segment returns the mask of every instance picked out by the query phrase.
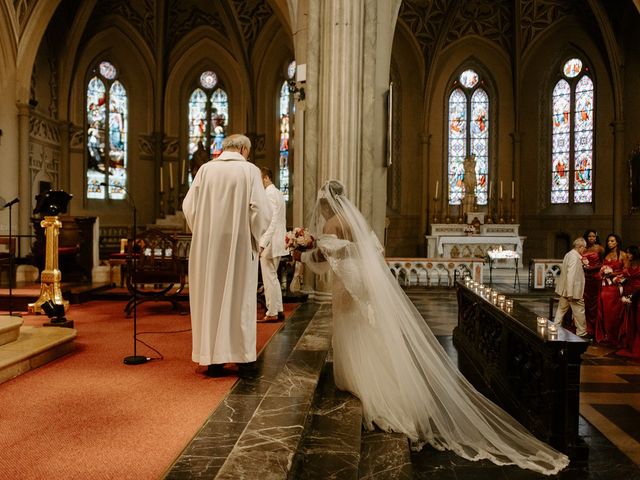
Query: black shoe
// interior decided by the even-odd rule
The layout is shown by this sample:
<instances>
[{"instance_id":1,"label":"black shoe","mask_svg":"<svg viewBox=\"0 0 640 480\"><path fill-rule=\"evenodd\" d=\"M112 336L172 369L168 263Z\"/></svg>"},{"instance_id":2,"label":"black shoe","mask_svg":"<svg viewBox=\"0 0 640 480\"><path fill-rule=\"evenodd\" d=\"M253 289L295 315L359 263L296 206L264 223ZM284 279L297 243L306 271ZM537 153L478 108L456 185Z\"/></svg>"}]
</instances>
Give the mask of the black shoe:
<instances>
[{"instance_id":1,"label":"black shoe","mask_svg":"<svg viewBox=\"0 0 640 480\"><path fill-rule=\"evenodd\" d=\"M284 312L278 312L277 317L278 315L278 320L285 320L285 317Z\"/></svg>"},{"instance_id":2,"label":"black shoe","mask_svg":"<svg viewBox=\"0 0 640 480\"><path fill-rule=\"evenodd\" d=\"M251 379L256 377L258 373L258 369L255 360L254 362L240 363L238 365L238 376L243 379Z\"/></svg>"},{"instance_id":3,"label":"black shoe","mask_svg":"<svg viewBox=\"0 0 640 480\"><path fill-rule=\"evenodd\" d=\"M222 377L226 375L223 364L210 364L212 365L208 365L206 374L207 376L216 378L218 377Z\"/></svg>"}]
</instances>

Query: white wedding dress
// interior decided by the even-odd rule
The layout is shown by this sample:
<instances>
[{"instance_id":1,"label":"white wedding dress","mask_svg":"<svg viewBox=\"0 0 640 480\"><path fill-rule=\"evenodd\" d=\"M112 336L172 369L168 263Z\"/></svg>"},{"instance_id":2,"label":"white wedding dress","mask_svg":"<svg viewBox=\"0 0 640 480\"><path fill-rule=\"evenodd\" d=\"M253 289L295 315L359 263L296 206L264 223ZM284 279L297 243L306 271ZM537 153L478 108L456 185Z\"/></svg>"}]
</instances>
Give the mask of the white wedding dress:
<instances>
[{"instance_id":1,"label":"white wedding dress","mask_svg":"<svg viewBox=\"0 0 640 480\"><path fill-rule=\"evenodd\" d=\"M478 392L459 372L389 270L381 253L381 247L360 213L343 194L341 184L331 180L320 190L314 225L323 233L317 240L316 249L303 254L302 260L316 273L333 272L332 300L334 377L337 386L356 395L362 402L365 428L372 429L374 424L386 431L402 432L409 437L413 448L418 449L427 443L440 450L450 450L469 460L488 459L499 465L513 464L548 475L555 474L570 463L567 457L534 437L513 418Z\"/></svg>"}]
</instances>

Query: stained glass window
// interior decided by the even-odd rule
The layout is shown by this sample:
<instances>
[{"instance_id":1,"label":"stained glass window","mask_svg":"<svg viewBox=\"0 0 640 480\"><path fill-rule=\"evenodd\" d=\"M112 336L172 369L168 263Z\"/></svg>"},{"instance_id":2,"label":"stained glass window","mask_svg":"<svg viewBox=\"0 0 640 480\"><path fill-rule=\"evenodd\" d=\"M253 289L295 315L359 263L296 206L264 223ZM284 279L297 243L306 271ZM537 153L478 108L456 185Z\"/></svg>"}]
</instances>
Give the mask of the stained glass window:
<instances>
[{"instance_id":1,"label":"stained glass window","mask_svg":"<svg viewBox=\"0 0 640 480\"><path fill-rule=\"evenodd\" d=\"M489 97L481 82L479 75L473 70L468 69L462 72L457 81L455 89L450 94L448 104L448 193L449 203L453 205L460 204L465 194L464 185L464 159L474 154L476 161L476 185L475 190L477 205L486 205L488 192L489 150Z\"/></svg>"},{"instance_id":2,"label":"stained glass window","mask_svg":"<svg viewBox=\"0 0 640 480\"><path fill-rule=\"evenodd\" d=\"M226 136L229 116L228 94L219 86L217 75L212 71L204 71L199 78L199 86L194 89L189 97L188 108L188 151L189 163L196 151L201 150L208 153L209 158L215 158L222 153L222 142ZM189 183L192 179L190 172L188 177Z\"/></svg>"},{"instance_id":3,"label":"stained glass window","mask_svg":"<svg viewBox=\"0 0 640 480\"><path fill-rule=\"evenodd\" d=\"M88 82L86 100L87 126L87 199L103 199L107 198L119 200L124 198L127 179L128 111L128 102L126 89L117 78L117 70L114 65L109 62L104 61L99 64L98 70Z\"/></svg>"},{"instance_id":4,"label":"stained glass window","mask_svg":"<svg viewBox=\"0 0 640 480\"><path fill-rule=\"evenodd\" d=\"M282 85L280 91L279 114L279 183L280 189L285 197L285 201L289 201L289 136L291 101L289 88L287 80Z\"/></svg>"},{"instance_id":5,"label":"stained glass window","mask_svg":"<svg viewBox=\"0 0 640 480\"><path fill-rule=\"evenodd\" d=\"M593 83L581 59L574 58L564 63L562 71L564 76L555 85L552 96L552 155L551 204L569 204L571 198L574 203L588 203L592 201L593 179L592 175L593 163L593 141L594 89Z\"/></svg>"}]
</instances>

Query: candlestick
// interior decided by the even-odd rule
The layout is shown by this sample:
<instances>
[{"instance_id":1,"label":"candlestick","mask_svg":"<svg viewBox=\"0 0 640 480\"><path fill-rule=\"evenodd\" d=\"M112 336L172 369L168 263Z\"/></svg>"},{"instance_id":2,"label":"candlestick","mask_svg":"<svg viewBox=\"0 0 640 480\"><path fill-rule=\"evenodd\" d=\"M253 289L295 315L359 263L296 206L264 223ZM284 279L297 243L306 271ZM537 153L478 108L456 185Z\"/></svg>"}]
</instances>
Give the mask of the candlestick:
<instances>
[{"instance_id":1,"label":"candlestick","mask_svg":"<svg viewBox=\"0 0 640 480\"><path fill-rule=\"evenodd\" d=\"M511 198L512 200L516 197L514 196L515 194L514 182L512 179L511 186Z\"/></svg>"},{"instance_id":2,"label":"candlestick","mask_svg":"<svg viewBox=\"0 0 640 480\"><path fill-rule=\"evenodd\" d=\"M172 189L174 188L173 181L173 171L172 164L170 163L166 166L168 166L169 172L169 185L170 189Z\"/></svg>"},{"instance_id":3,"label":"candlestick","mask_svg":"<svg viewBox=\"0 0 640 480\"><path fill-rule=\"evenodd\" d=\"M492 197L492 181L490 181L489 184L488 199L490 200Z\"/></svg>"},{"instance_id":4,"label":"candlestick","mask_svg":"<svg viewBox=\"0 0 640 480\"><path fill-rule=\"evenodd\" d=\"M436 180L435 193L435 200L438 200L439 190L439 180Z\"/></svg>"},{"instance_id":5,"label":"candlestick","mask_svg":"<svg viewBox=\"0 0 640 480\"><path fill-rule=\"evenodd\" d=\"M160 193L162 193L164 192L163 177L163 167L161 167L160 172Z\"/></svg>"},{"instance_id":6,"label":"candlestick","mask_svg":"<svg viewBox=\"0 0 640 480\"><path fill-rule=\"evenodd\" d=\"M500 197L499 197L501 201L503 198L503 182L501 179L500 184Z\"/></svg>"},{"instance_id":7,"label":"candlestick","mask_svg":"<svg viewBox=\"0 0 640 480\"><path fill-rule=\"evenodd\" d=\"M186 163L186 159L184 159L182 160L181 179L181 185L185 184L185 177Z\"/></svg>"}]
</instances>

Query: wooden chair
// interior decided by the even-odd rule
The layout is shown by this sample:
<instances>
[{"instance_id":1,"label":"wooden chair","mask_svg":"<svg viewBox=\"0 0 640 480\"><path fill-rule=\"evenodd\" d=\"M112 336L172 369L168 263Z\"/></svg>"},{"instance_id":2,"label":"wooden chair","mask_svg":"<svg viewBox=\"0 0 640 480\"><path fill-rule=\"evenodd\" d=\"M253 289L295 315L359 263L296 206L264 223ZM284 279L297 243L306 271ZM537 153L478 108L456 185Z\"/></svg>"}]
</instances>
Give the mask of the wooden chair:
<instances>
[{"instance_id":1,"label":"wooden chair","mask_svg":"<svg viewBox=\"0 0 640 480\"><path fill-rule=\"evenodd\" d=\"M185 278L184 263L178 255L176 237L161 231L153 229L144 231L137 236L134 247L134 242L129 242L129 254L127 260L127 287L132 296L125 307L125 312L128 317L131 313L135 305L150 301L169 301L175 310L181 310L178 298L185 286Z\"/></svg>"},{"instance_id":2,"label":"wooden chair","mask_svg":"<svg viewBox=\"0 0 640 480\"><path fill-rule=\"evenodd\" d=\"M16 264L15 260L16 248L17 245L15 237L11 238L11 243L9 237L0 237L0 278L3 271L7 270L8 276L8 281L11 288L15 288L16 284Z\"/></svg>"}]
</instances>

